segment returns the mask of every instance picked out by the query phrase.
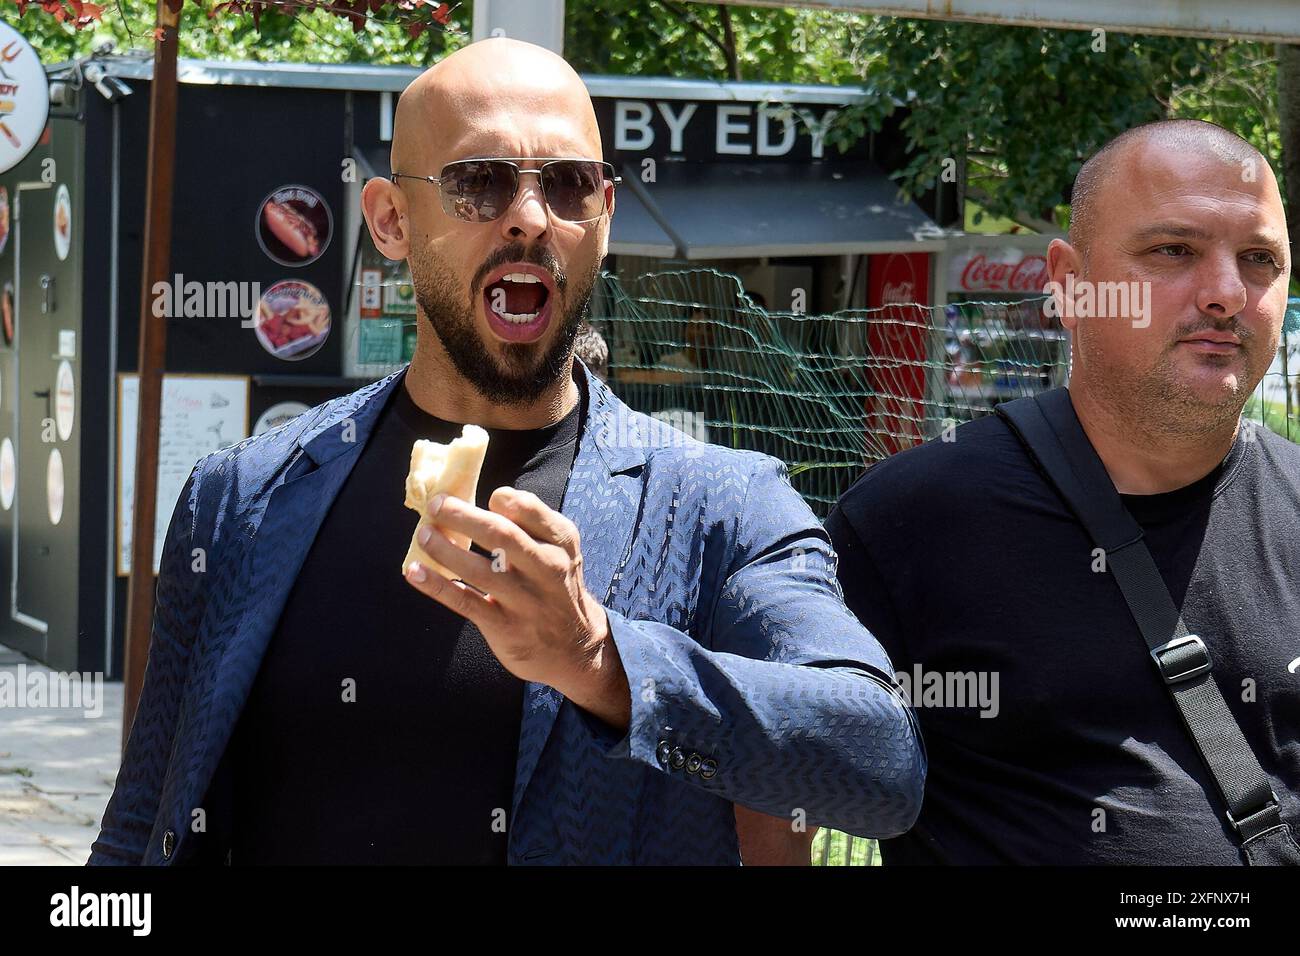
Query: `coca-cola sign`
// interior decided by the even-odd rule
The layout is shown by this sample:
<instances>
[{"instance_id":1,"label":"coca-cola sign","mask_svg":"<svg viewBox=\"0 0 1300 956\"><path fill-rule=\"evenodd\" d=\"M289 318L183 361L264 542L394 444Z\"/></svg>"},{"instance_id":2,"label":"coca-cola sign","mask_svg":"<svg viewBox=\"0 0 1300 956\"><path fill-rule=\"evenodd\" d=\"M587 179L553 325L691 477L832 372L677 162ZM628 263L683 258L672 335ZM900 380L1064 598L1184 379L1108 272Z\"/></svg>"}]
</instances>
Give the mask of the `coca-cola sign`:
<instances>
[{"instance_id":1,"label":"coca-cola sign","mask_svg":"<svg viewBox=\"0 0 1300 956\"><path fill-rule=\"evenodd\" d=\"M916 303L916 285L914 279L890 283L887 279L882 285L881 306L911 304Z\"/></svg>"},{"instance_id":2,"label":"coca-cola sign","mask_svg":"<svg viewBox=\"0 0 1300 956\"><path fill-rule=\"evenodd\" d=\"M863 403L869 448L889 454L920 442L925 414L927 371L934 357L929 354L931 324L936 321L929 308L931 259L927 253L890 253L868 257L867 308L867 355L871 360L867 368L868 395Z\"/></svg>"},{"instance_id":3,"label":"coca-cola sign","mask_svg":"<svg viewBox=\"0 0 1300 956\"><path fill-rule=\"evenodd\" d=\"M989 292L1034 295L1041 294L1049 279L1045 255L1027 252L1022 249L1003 249L981 250L976 249L958 253L951 260L949 272L949 289L960 292Z\"/></svg>"}]
</instances>

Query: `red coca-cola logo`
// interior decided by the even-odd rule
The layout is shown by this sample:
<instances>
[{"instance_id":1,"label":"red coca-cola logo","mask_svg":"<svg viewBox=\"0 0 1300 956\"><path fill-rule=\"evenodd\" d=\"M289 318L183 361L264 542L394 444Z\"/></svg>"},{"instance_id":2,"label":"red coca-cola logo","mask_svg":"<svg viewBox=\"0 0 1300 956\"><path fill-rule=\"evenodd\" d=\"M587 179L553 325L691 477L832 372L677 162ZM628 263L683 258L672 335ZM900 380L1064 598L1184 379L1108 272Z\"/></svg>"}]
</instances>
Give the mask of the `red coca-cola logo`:
<instances>
[{"instance_id":1,"label":"red coca-cola logo","mask_svg":"<svg viewBox=\"0 0 1300 956\"><path fill-rule=\"evenodd\" d=\"M882 305L889 305L910 304L916 302L915 281L903 281L896 283L884 282L882 289Z\"/></svg>"},{"instance_id":2,"label":"red coca-cola logo","mask_svg":"<svg viewBox=\"0 0 1300 956\"><path fill-rule=\"evenodd\" d=\"M990 260L983 254L976 254L971 257L962 270L959 287L964 291L987 291L1025 293L1041 293L1049 280L1045 255L1026 255L1015 261Z\"/></svg>"},{"instance_id":3,"label":"red coca-cola logo","mask_svg":"<svg viewBox=\"0 0 1300 956\"><path fill-rule=\"evenodd\" d=\"M918 276L913 254L891 254L885 258L880 271L879 302L880 306L893 306L917 303L918 299Z\"/></svg>"}]
</instances>

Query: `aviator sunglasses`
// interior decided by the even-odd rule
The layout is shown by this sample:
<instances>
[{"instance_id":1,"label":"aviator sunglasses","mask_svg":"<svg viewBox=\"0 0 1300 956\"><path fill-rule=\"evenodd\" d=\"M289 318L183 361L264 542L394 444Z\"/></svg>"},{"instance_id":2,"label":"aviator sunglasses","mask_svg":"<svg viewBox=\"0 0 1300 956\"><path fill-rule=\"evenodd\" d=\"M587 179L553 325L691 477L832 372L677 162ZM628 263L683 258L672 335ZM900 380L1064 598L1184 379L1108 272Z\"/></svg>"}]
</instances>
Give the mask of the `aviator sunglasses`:
<instances>
[{"instance_id":1,"label":"aviator sunglasses","mask_svg":"<svg viewBox=\"0 0 1300 956\"><path fill-rule=\"evenodd\" d=\"M534 161L533 157L505 157L461 160L445 165L439 177L394 173L389 177L395 184L400 177L421 180L438 186L444 211L454 219L470 222L486 222L499 218L514 202L522 174L537 174L547 205L558 218L575 223L587 222L598 218L608 210L614 186L621 182L610 163L580 158L559 158L547 160L537 170L518 167L517 161Z\"/></svg>"}]
</instances>

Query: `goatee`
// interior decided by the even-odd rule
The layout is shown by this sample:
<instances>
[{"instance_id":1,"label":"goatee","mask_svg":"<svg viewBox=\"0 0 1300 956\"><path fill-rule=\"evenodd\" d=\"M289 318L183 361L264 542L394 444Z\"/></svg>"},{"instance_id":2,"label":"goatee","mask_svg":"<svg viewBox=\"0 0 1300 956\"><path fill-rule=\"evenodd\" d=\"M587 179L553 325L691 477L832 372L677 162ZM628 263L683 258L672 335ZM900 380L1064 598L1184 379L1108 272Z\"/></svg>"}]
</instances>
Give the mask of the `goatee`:
<instances>
[{"instance_id":1,"label":"goatee","mask_svg":"<svg viewBox=\"0 0 1300 956\"><path fill-rule=\"evenodd\" d=\"M412 251L410 265L417 303L459 373L484 397L496 404L519 406L533 403L562 378L578 335L588 313L599 266L598 259L589 272L572 283L549 248L515 242L497 249L478 269L469 286L467 301L457 275L442 261L424 258ZM496 343L496 348L489 348L476 329L475 316L481 297L481 283L491 270L509 262L528 262L545 268L555 278L556 296L568 304L563 314L554 310L551 320L560 326L547 347L540 343ZM549 304L557 310L559 302Z\"/></svg>"}]
</instances>

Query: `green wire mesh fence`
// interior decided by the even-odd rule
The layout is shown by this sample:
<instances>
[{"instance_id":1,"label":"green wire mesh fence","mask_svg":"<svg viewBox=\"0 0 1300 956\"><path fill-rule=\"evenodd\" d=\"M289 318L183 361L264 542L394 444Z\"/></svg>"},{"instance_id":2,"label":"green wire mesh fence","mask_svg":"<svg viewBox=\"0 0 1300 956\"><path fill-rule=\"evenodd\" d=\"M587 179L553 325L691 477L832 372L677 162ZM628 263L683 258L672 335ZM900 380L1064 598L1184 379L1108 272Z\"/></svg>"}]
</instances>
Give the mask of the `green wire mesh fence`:
<instances>
[{"instance_id":1,"label":"green wire mesh fence","mask_svg":"<svg viewBox=\"0 0 1300 956\"><path fill-rule=\"evenodd\" d=\"M792 483L820 516L870 463L991 410L995 402L1036 392L1065 381L1068 353L1063 330L1042 315L1041 300L1006 303L973 302L945 307L898 305L817 315L769 311L754 304L734 276L705 269L645 274L625 283L607 275L592 324L606 337L611 352L609 383L626 403L700 438L719 444L765 452L787 462Z\"/></svg>"},{"instance_id":2,"label":"green wire mesh fence","mask_svg":"<svg viewBox=\"0 0 1300 956\"><path fill-rule=\"evenodd\" d=\"M694 436L717 444L766 452L786 462L792 483L821 518L869 464L992 410L998 403L1066 383L1069 359L1068 337L1057 319L1044 313L1042 296L1012 301L969 301L940 306L900 304L819 314L769 311L754 303L736 277L707 268L647 273L626 281L605 273L591 321L609 343L609 383L624 402ZM1298 437L1290 377L1295 348L1287 341L1247 408L1247 415L1285 435Z\"/></svg>"}]
</instances>

